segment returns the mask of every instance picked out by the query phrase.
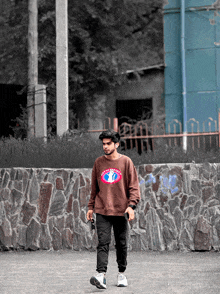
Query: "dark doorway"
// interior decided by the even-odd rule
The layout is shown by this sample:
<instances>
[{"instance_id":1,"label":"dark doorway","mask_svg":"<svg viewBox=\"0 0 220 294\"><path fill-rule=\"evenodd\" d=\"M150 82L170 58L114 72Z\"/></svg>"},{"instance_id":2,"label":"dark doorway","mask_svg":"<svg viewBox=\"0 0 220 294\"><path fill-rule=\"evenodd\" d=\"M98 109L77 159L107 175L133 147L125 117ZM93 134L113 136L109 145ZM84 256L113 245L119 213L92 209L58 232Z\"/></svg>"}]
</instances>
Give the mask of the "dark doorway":
<instances>
[{"instance_id":1,"label":"dark doorway","mask_svg":"<svg viewBox=\"0 0 220 294\"><path fill-rule=\"evenodd\" d=\"M145 152L149 149L153 150L152 149L152 139L148 138L137 138L141 135L143 136L147 135L151 135L150 131L146 128L146 124L142 121L152 119L152 99L137 99L135 100L116 100L116 115L118 119L119 128L124 136L131 136L135 138L125 139L127 138L121 140L121 146L122 150L127 149L131 149L136 148L140 155L144 150ZM121 124L126 123L133 125L131 128L127 126ZM122 128L121 130L120 125Z\"/></svg>"},{"instance_id":2,"label":"dark doorway","mask_svg":"<svg viewBox=\"0 0 220 294\"><path fill-rule=\"evenodd\" d=\"M116 116L118 120L119 125L124 122L133 123L137 121L149 119L152 117L152 99L135 99L133 100L116 100Z\"/></svg>"},{"instance_id":3,"label":"dark doorway","mask_svg":"<svg viewBox=\"0 0 220 294\"><path fill-rule=\"evenodd\" d=\"M27 98L27 94L21 92L23 86L18 85L0 84L0 102L1 100L0 107L0 137L7 137L10 135L14 136L13 130L9 127L11 126L15 126L16 122L11 121L15 118L20 116L21 110L20 106L21 104L24 108L26 106Z\"/></svg>"}]
</instances>

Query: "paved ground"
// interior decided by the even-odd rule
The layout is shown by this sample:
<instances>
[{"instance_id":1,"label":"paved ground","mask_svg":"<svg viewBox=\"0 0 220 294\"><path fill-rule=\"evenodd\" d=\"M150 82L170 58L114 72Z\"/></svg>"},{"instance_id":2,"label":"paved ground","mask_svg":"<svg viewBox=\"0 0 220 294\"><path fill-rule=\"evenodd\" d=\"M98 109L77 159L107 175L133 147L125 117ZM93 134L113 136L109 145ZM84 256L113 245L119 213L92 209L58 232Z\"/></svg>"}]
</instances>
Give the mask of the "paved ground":
<instances>
[{"instance_id":1,"label":"paved ground","mask_svg":"<svg viewBox=\"0 0 220 294\"><path fill-rule=\"evenodd\" d=\"M89 284L90 277L95 272L96 252L54 251L38 251L36 252L0 252L0 294L21 294L32 293L36 294L47 293L74 293L78 294L83 293L137 293L174 294L172 293L185 294L216 294L220 293L220 253L214 252L192 252L188 253L148 252L129 252L129 264L126 274L130 285L126 288L116 288L116 282L117 268L115 258L115 251L110 252L109 267L107 275L107 290L100 290Z\"/></svg>"}]
</instances>

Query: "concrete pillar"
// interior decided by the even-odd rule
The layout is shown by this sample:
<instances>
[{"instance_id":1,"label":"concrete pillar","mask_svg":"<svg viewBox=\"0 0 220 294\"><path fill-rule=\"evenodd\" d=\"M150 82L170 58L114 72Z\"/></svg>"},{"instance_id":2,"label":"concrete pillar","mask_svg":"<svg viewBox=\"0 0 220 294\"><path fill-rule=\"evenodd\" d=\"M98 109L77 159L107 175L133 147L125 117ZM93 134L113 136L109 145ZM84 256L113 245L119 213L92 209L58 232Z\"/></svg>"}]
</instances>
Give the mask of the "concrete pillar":
<instances>
[{"instance_id":1,"label":"concrete pillar","mask_svg":"<svg viewBox=\"0 0 220 294\"><path fill-rule=\"evenodd\" d=\"M46 98L46 86L44 85L37 85L35 88L35 137L42 138L46 141L47 137L47 117Z\"/></svg>"},{"instance_id":2,"label":"concrete pillar","mask_svg":"<svg viewBox=\"0 0 220 294\"><path fill-rule=\"evenodd\" d=\"M62 136L64 132L66 132L69 128L69 96L68 73L68 0L56 0L56 84L57 106L57 135Z\"/></svg>"}]
</instances>

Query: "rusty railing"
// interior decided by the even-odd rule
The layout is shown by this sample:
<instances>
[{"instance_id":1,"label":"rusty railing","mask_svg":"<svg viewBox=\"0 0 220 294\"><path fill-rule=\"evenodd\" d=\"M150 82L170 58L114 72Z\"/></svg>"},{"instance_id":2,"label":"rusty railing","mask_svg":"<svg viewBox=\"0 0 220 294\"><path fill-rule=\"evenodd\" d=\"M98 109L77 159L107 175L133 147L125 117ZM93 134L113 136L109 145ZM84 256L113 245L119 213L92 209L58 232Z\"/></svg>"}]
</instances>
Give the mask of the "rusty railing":
<instances>
[{"instance_id":1,"label":"rusty railing","mask_svg":"<svg viewBox=\"0 0 220 294\"><path fill-rule=\"evenodd\" d=\"M220 112L218 118L218 122L210 117L202 123L202 130L200 130L200 123L193 118L189 119L187 122L187 133L182 133L182 123L176 119L173 119L166 127L165 122L159 122L139 121L134 124L130 124L125 122L118 126L118 119L116 118L113 119L113 125L111 125L111 119L107 117L107 123L104 123L102 130L87 130L91 133L97 132L101 132L109 128L112 128L116 131L118 131L121 137L121 147L124 149L131 149L136 148L139 153L145 151L150 150L154 151L158 145L162 144L165 146L183 146L183 136L187 137L187 146L191 146L192 149L195 150L195 148L206 148L210 149L214 147L220 147Z\"/></svg>"}]
</instances>

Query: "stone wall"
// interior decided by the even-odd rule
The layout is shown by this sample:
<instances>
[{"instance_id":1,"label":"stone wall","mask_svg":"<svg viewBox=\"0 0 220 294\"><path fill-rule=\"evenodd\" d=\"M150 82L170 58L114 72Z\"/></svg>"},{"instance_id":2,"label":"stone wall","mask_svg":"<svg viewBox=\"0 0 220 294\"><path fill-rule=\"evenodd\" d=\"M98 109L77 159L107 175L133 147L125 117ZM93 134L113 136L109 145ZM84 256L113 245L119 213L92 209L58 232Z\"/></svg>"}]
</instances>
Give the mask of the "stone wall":
<instances>
[{"instance_id":1,"label":"stone wall","mask_svg":"<svg viewBox=\"0 0 220 294\"><path fill-rule=\"evenodd\" d=\"M86 220L87 205L90 193L90 185L91 169L36 169L15 168L11 169L0 169L0 250L34 250L41 249L48 250L52 249L95 250L97 245L97 236L95 230L91 230L90 224ZM136 212L136 219L129 226L129 250L219 250L220 246L220 164L205 164L143 165L137 167L142 198ZM114 245L114 238L112 238L111 249Z\"/></svg>"}]
</instances>

